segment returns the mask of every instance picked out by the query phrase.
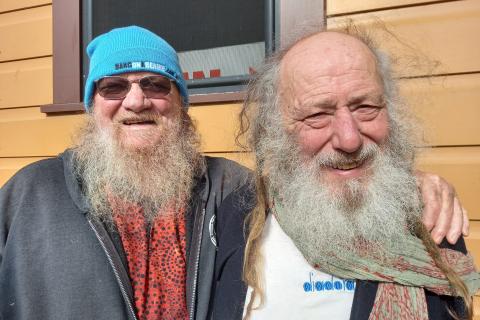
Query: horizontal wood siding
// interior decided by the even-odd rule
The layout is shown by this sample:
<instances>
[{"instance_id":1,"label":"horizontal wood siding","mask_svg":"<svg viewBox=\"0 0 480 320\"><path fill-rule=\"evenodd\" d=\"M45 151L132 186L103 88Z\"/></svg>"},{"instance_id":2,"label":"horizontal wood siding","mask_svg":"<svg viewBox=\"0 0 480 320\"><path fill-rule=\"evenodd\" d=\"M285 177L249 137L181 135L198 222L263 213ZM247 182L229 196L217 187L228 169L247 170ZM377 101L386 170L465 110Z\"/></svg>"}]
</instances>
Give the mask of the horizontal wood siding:
<instances>
[{"instance_id":1,"label":"horizontal wood siding","mask_svg":"<svg viewBox=\"0 0 480 320\"><path fill-rule=\"evenodd\" d=\"M75 130L81 123L82 115L69 115L67 116L53 117L49 117L39 120L27 120L7 122L0 123L0 137L11 137L8 139L0 139L0 157L21 157L52 156L58 154L68 146L71 141L70 137Z\"/></svg>"},{"instance_id":2,"label":"horizontal wood siding","mask_svg":"<svg viewBox=\"0 0 480 320\"><path fill-rule=\"evenodd\" d=\"M52 10L51 6L43 6L41 7L0 14L0 61L7 61L25 59L52 55Z\"/></svg>"},{"instance_id":3,"label":"horizontal wood siding","mask_svg":"<svg viewBox=\"0 0 480 320\"><path fill-rule=\"evenodd\" d=\"M466 238L466 241L467 245L472 252L472 254L475 260L475 264L480 267L480 221L472 221L470 227L470 233L469 237Z\"/></svg>"},{"instance_id":4,"label":"horizontal wood siding","mask_svg":"<svg viewBox=\"0 0 480 320\"><path fill-rule=\"evenodd\" d=\"M400 90L417 116L419 117L424 127L426 141L427 145L442 146L465 145L480 145L480 73L473 74L453 75L430 78L410 79L400 81Z\"/></svg>"},{"instance_id":5,"label":"horizontal wood siding","mask_svg":"<svg viewBox=\"0 0 480 320\"><path fill-rule=\"evenodd\" d=\"M4 0L0 1L0 13L28 8L45 5L51 4L53 2L50 0Z\"/></svg>"},{"instance_id":6,"label":"horizontal wood siding","mask_svg":"<svg viewBox=\"0 0 480 320\"><path fill-rule=\"evenodd\" d=\"M5 108L12 108L52 103L52 57L40 58L0 63L0 109Z\"/></svg>"},{"instance_id":7,"label":"horizontal wood siding","mask_svg":"<svg viewBox=\"0 0 480 320\"><path fill-rule=\"evenodd\" d=\"M379 32L377 37L381 46L399 59L401 64L397 70L401 76L413 76L452 73L480 72L480 42L476 33L480 28L480 0L463 0L397 9L378 11L371 13L357 14L327 19L327 24L330 29L343 24L347 19L351 19L357 23L378 30L378 19L386 23L387 26L402 42L391 40L388 34ZM433 70L431 63L427 63L426 57L437 61L441 64Z\"/></svg>"},{"instance_id":8,"label":"horizontal wood siding","mask_svg":"<svg viewBox=\"0 0 480 320\"><path fill-rule=\"evenodd\" d=\"M202 150L206 152L227 152L240 151L235 141L235 137L238 127L237 121L241 106L240 104L227 104L225 105L204 106L194 107L190 107L189 113L193 118L202 137Z\"/></svg>"},{"instance_id":9,"label":"horizontal wood siding","mask_svg":"<svg viewBox=\"0 0 480 320\"><path fill-rule=\"evenodd\" d=\"M479 199L480 181L480 146L468 146L464 147L430 148L419 155L418 167L426 171L437 173L449 181L454 184L455 188L461 199L462 203L468 211L470 219L476 220L480 220L480 203Z\"/></svg>"},{"instance_id":10,"label":"horizontal wood siding","mask_svg":"<svg viewBox=\"0 0 480 320\"><path fill-rule=\"evenodd\" d=\"M395 7L423 4L439 2L444 0L379 0L364 0L360 1L344 0L326 0L326 4L327 16L338 15L345 15L351 13L362 11L375 11Z\"/></svg>"},{"instance_id":11,"label":"horizontal wood siding","mask_svg":"<svg viewBox=\"0 0 480 320\"><path fill-rule=\"evenodd\" d=\"M61 140L55 139L60 135L70 134L70 130L61 126L54 126L47 133L43 130L48 123L46 115L40 112L39 105L52 103L52 13L51 0L1 0L0 5L0 131L0 185L4 184L12 175L25 165L43 158L49 154L47 145L58 144ZM43 132L37 135L38 130Z\"/></svg>"}]
</instances>

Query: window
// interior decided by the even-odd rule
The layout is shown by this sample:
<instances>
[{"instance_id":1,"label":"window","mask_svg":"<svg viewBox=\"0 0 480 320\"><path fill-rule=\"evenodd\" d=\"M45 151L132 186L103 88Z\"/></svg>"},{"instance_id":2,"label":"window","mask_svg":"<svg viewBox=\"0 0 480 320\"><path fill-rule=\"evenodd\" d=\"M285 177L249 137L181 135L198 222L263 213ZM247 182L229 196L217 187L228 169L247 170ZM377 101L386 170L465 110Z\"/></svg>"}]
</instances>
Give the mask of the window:
<instances>
[{"instance_id":1,"label":"window","mask_svg":"<svg viewBox=\"0 0 480 320\"><path fill-rule=\"evenodd\" d=\"M85 47L92 38L113 28L133 24L145 27L162 36L179 52L179 58L189 89L191 103L242 100L244 85L250 75L263 60L266 53L272 52L277 44L272 39L281 40L288 30L300 22L314 18L324 21L323 1L315 0L185 0L169 1L147 0L87 0L71 1L53 0L54 50L54 105L42 106L42 112L57 112L84 111L81 102L83 83L88 67L85 55ZM78 38L71 37L77 33Z\"/></svg>"},{"instance_id":2,"label":"window","mask_svg":"<svg viewBox=\"0 0 480 320\"><path fill-rule=\"evenodd\" d=\"M218 0L183 0L169 1L147 0L138 1L126 0L82 0L83 29L83 52L91 39L114 28L130 25L142 26L158 34L173 46L179 54L180 63L191 94L210 92L238 91L249 76L263 60L265 56L265 2L261 0L224 1ZM87 76L88 68L87 63L83 63L83 78Z\"/></svg>"}]
</instances>

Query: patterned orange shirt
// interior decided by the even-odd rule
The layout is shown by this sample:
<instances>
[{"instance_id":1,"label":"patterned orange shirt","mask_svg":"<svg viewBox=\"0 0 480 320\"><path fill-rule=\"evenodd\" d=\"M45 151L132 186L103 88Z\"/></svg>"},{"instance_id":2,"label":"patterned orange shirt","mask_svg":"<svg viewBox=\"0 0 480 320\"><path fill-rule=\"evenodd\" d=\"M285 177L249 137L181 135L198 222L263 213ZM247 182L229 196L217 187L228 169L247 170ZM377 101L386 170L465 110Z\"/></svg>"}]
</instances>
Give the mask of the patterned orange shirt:
<instances>
[{"instance_id":1,"label":"patterned orange shirt","mask_svg":"<svg viewBox=\"0 0 480 320\"><path fill-rule=\"evenodd\" d=\"M124 203L116 200L111 202L114 213L114 220L118 229L127 258L130 278L134 292L135 304L138 318L144 320L168 320L189 319L186 305L186 241L184 209L177 213L173 212L161 213L153 222L150 228L143 214L143 209L135 205Z\"/></svg>"}]
</instances>

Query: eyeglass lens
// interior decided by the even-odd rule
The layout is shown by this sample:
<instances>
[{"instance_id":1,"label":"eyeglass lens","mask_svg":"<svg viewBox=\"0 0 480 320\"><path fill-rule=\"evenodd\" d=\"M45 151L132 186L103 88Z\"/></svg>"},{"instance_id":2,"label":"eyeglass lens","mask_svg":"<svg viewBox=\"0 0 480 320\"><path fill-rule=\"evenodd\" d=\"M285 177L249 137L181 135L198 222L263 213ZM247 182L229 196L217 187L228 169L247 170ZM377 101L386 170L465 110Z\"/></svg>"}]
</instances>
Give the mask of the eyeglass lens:
<instances>
[{"instance_id":1,"label":"eyeglass lens","mask_svg":"<svg viewBox=\"0 0 480 320\"><path fill-rule=\"evenodd\" d=\"M163 98L171 92L171 82L169 79L162 76L148 76L132 81L122 77L114 76L108 76L98 80L96 84L98 93L106 99L122 99L126 97L131 88L131 83L138 83L146 98Z\"/></svg>"}]
</instances>

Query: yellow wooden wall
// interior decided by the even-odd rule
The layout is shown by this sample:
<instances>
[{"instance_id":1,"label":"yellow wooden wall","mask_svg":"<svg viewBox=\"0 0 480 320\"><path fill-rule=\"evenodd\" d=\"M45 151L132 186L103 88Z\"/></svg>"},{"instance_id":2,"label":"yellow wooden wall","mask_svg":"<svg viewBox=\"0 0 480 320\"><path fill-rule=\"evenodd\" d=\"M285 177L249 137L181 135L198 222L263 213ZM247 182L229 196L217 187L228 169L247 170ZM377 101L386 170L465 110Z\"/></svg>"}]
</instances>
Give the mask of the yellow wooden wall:
<instances>
[{"instance_id":1,"label":"yellow wooden wall","mask_svg":"<svg viewBox=\"0 0 480 320\"><path fill-rule=\"evenodd\" d=\"M51 154L41 149L42 144L52 143L48 141L35 140L35 130L30 125L38 126L40 131L42 124L46 119L45 115L39 111L39 105L52 103L52 31L51 0L1 0L0 5L0 186L10 176L21 167L40 158ZM26 152L18 146L22 144L36 145L36 150Z\"/></svg>"},{"instance_id":2,"label":"yellow wooden wall","mask_svg":"<svg viewBox=\"0 0 480 320\"><path fill-rule=\"evenodd\" d=\"M386 22L389 28L409 44L442 64L437 69L429 70L415 65L399 70L400 74L412 78L401 80L401 88L428 129L427 139L432 147L423 153L419 162L420 168L438 173L454 184L471 218L471 234L467 240L468 246L480 264L480 114L480 41L477 34L480 29L480 0L449 1L395 0L326 0L327 23L330 28L337 26L346 18L375 27L375 16ZM82 120L82 115L48 116L40 112L39 105L52 103L52 13L51 0L1 0L0 5L0 186L21 167L39 159L56 155L71 143L71 135ZM251 159L235 146L234 135L239 104L211 104L191 107L189 112L196 121L202 136L202 150L208 154L228 157L244 163L251 163ZM381 44L399 56L405 50L386 40ZM432 72L439 75L430 80L426 80L420 76ZM411 51L406 50L404 54L409 55Z\"/></svg>"}]
</instances>

